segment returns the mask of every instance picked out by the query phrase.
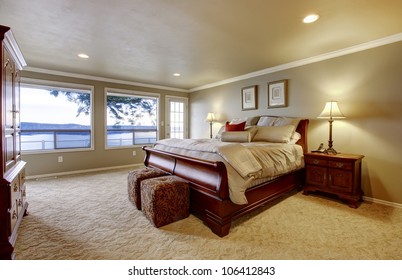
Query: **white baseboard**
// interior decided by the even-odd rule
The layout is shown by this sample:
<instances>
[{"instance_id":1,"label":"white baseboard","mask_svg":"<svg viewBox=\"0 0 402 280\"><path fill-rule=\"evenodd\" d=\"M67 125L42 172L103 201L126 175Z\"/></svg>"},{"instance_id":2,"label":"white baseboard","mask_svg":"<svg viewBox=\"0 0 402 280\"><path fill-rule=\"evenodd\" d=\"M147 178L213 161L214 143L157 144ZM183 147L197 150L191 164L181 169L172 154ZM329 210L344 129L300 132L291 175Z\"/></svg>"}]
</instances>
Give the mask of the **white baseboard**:
<instances>
[{"instance_id":1,"label":"white baseboard","mask_svg":"<svg viewBox=\"0 0 402 280\"><path fill-rule=\"evenodd\" d=\"M385 205L397 208L402 208L402 204L391 202L374 198L370 197L363 196L363 200L369 202L371 202Z\"/></svg>"},{"instance_id":2,"label":"white baseboard","mask_svg":"<svg viewBox=\"0 0 402 280\"><path fill-rule=\"evenodd\" d=\"M134 168L144 166L142 163L140 164L136 164L120 166L105 167L101 168L89 169L80 170L64 172L56 173L44 174L28 176L26 178L27 180L34 179L52 177L62 176L86 173L103 171L110 170L126 168Z\"/></svg>"},{"instance_id":3,"label":"white baseboard","mask_svg":"<svg viewBox=\"0 0 402 280\"><path fill-rule=\"evenodd\" d=\"M120 166L116 166L100 168L90 169L80 170L65 172L56 173L44 174L28 176L26 178L27 180L34 179L62 176L86 173L103 171L110 170L126 168L136 168L144 166L141 162L140 164L136 164ZM387 201L374 198L365 196L362 197L364 201L376 203L385 205L397 208L402 208L402 204Z\"/></svg>"}]
</instances>

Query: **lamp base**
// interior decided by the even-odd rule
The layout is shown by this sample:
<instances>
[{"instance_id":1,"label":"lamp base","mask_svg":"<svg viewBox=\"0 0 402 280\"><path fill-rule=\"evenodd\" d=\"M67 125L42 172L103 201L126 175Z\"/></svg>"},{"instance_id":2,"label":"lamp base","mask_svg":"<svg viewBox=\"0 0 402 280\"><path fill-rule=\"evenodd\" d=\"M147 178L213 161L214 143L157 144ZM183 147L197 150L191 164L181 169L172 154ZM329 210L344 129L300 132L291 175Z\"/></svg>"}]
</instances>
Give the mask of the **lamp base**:
<instances>
[{"instance_id":1,"label":"lamp base","mask_svg":"<svg viewBox=\"0 0 402 280\"><path fill-rule=\"evenodd\" d=\"M326 154L334 154L334 155L339 153L334 149L331 147L329 148L328 148L323 152Z\"/></svg>"}]
</instances>

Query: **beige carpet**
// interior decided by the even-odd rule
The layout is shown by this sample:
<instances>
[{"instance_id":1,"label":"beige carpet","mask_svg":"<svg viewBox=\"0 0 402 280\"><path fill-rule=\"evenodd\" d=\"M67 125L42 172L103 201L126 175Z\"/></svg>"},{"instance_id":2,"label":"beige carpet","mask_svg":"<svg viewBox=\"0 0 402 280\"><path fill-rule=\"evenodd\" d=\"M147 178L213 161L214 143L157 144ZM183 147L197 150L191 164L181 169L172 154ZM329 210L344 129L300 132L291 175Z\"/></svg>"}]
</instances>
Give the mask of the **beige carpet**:
<instances>
[{"instance_id":1,"label":"beige carpet","mask_svg":"<svg viewBox=\"0 0 402 280\"><path fill-rule=\"evenodd\" d=\"M230 234L224 238L220 238L213 234L200 220L193 216L158 229L153 227L140 211L136 210L127 199L126 179L128 170L119 170L100 173L95 173L27 181L27 195L29 203L29 216L25 217L21 225L15 250L17 259L187 259L377 259L402 259L402 210L377 204L364 203L357 209L352 209L337 201L313 195L305 196L300 193L294 194L238 220L233 224Z\"/></svg>"}]
</instances>

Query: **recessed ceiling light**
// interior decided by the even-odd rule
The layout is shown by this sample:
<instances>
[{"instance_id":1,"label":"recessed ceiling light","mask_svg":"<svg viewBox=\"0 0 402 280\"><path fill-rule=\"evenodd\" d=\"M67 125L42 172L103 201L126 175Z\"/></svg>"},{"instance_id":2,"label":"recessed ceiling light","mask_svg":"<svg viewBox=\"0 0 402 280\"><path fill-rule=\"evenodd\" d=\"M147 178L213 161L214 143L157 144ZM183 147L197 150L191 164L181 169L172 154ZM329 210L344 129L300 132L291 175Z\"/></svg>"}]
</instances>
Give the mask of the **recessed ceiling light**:
<instances>
[{"instance_id":1,"label":"recessed ceiling light","mask_svg":"<svg viewBox=\"0 0 402 280\"><path fill-rule=\"evenodd\" d=\"M174 73L173 76L174 76L178 77L182 75L179 73Z\"/></svg>"},{"instance_id":2,"label":"recessed ceiling light","mask_svg":"<svg viewBox=\"0 0 402 280\"><path fill-rule=\"evenodd\" d=\"M90 57L88 55L84 53L80 53L79 55L78 53L78 57L86 59Z\"/></svg>"},{"instance_id":3,"label":"recessed ceiling light","mask_svg":"<svg viewBox=\"0 0 402 280\"><path fill-rule=\"evenodd\" d=\"M311 23L317 21L319 19L319 15L315 14L311 14L307 16L303 19L304 24L305 23Z\"/></svg>"}]
</instances>

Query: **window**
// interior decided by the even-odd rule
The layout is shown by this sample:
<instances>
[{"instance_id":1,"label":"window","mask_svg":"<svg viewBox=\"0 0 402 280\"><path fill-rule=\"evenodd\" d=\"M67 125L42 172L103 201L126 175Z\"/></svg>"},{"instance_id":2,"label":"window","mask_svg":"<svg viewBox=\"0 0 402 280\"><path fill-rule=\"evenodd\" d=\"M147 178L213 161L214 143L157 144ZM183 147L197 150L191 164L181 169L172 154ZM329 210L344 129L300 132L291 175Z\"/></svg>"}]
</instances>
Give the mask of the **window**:
<instances>
[{"instance_id":1,"label":"window","mask_svg":"<svg viewBox=\"0 0 402 280\"><path fill-rule=\"evenodd\" d=\"M92 149L93 145L92 136L92 88L87 86L71 85L55 86L28 84L21 84L21 99L20 103L21 117L21 150L28 152L46 152L58 150L83 149Z\"/></svg>"},{"instance_id":2,"label":"window","mask_svg":"<svg viewBox=\"0 0 402 280\"><path fill-rule=\"evenodd\" d=\"M119 91L111 89L106 89L106 99L107 139L107 148L122 147L137 145L151 144L156 142L158 133L157 125L158 113L157 115L158 102L158 98L154 96L143 95L139 95L135 93L127 92L122 93Z\"/></svg>"}]
</instances>

